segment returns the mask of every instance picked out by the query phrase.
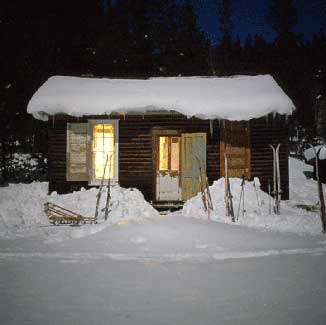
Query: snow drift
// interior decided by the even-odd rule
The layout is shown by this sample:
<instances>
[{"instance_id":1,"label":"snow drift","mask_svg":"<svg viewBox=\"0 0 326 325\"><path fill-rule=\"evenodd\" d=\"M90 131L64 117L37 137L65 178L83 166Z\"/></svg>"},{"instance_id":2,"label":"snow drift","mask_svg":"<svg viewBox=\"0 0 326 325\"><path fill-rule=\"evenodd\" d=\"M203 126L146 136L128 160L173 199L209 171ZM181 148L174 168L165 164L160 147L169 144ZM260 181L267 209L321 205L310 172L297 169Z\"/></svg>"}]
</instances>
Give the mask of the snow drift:
<instances>
[{"instance_id":1,"label":"snow drift","mask_svg":"<svg viewBox=\"0 0 326 325\"><path fill-rule=\"evenodd\" d=\"M270 75L259 75L257 76L239 76L219 78L215 77L187 77L153 78L145 80L123 79L104 79L57 76L52 77L45 82L34 95L28 105L27 111L32 114L35 118L47 120L49 115L60 113L76 116L109 114L113 112L121 113L136 112L140 113L150 111L177 111L189 117L194 116L211 119L215 118L233 120L247 120L260 117L272 113L291 115L295 107L293 103Z\"/></svg>"},{"instance_id":2,"label":"snow drift","mask_svg":"<svg viewBox=\"0 0 326 325\"><path fill-rule=\"evenodd\" d=\"M293 207L291 207L288 201L281 201L281 215L269 214L269 201L273 206L273 199L266 193L260 189L259 181L256 177L255 181L245 182L245 212L242 216L242 203L240 209L239 218L235 224L258 229L294 233L302 235L307 234L321 234L321 223L318 214L308 212L304 210ZM223 222L233 224L230 217L226 217L225 203L224 198L225 190L224 177L213 183L210 189L214 210L210 216L213 221ZM181 213L186 216L207 219L207 213L204 209L201 194L199 194L186 202ZM236 219L237 219L241 189L241 184L242 180L238 178L230 178L230 186L233 199L234 210Z\"/></svg>"},{"instance_id":3,"label":"snow drift","mask_svg":"<svg viewBox=\"0 0 326 325\"><path fill-rule=\"evenodd\" d=\"M144 219L157 217L159 214L144 198L141 192L136 189L128 189L122 188L116 185L111 188L111 203L109 219L106 223L103 219L105 212L100 212L98 219L99 223L95 225L84 225L79 227L63 226L55 227L50 225L44 210L44 203L48 201L62 206L68 209L86 216L93 216L95 211L96 197L98 189L94 188L63 195L58 195L55 191L51 195L47 195L48 187L48 183L44 182L35 182L30 184L10 184L8 187L0 188L0 236L5 237L15 237L19 236L24 237L44 235L47 238L58 241L66 239L86 236L99 231L112 224L118 223L124 220L130 220L139 221ZM104 191L102 197L101 207L105 206L106 191Z\"/></svg>"}]
</instances>

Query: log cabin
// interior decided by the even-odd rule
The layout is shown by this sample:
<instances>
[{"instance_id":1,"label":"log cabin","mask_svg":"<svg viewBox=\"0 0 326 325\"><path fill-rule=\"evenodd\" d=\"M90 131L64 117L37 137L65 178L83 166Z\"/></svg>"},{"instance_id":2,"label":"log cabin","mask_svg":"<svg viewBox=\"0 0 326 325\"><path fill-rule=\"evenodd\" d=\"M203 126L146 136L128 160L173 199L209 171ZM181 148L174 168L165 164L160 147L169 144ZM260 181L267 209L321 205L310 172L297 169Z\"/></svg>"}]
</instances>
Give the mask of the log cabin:
<instances>
[{"instance_id":1,"label":"log cabin","mask_svg":"<svg viewBox=\"0 0 326 325\"><path fill-rule=\"evenodd\" d=\"M200 187L200 172L204 175L209 184L225 175L224 156L228 158L228 175L232 177L259 178L263 190L267 191L268 184L273 182L273 154L269 145L281 144L280 151L280 163L282 199L289 199L288 148L288 118L294 110L294 105L270 74L257 76L211 77L198 77L152 78L144 80L120 79L104 79L57 76L52 77L41 86L28 103L28 110L36 119L48 120L48 170L49 192L65 193L98 185L103 177L123 187L134 187L142 191L146 199L155 205L181 203L196 195Z\"/></svg>"}]
</instances>

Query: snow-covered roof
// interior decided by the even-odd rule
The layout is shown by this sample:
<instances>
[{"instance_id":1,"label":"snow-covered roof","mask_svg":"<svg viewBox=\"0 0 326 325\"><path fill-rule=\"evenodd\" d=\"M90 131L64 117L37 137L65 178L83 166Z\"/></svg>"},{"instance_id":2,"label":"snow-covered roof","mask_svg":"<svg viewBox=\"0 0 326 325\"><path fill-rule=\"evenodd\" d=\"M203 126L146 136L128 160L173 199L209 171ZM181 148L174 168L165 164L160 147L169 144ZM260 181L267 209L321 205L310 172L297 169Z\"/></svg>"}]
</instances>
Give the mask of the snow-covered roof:
<instances>
[{"instance_id":1,"label":"snow-covered roof","mask_svg":"<svg viewBox=\"0 0 326 325\"><path fill-rule=\"evenodd\" d=\"M260 117L271 113L276 113L290 115L295 108L293 103L270 75L259 75L255 76L239 76L219 78L215 77L183 77L153 78L144 80L126 79L103 79L56 76L49 78L38 90L29 102L27 111L37 119L47 120L49 115L60 113L76 116L109 114L113 112L123 113L157 111L165 110L179 112L187 116L194 116L209 119L247 120Z\"/></svg>"},{"instance_id":2,"label":"snow-covered roof","mask_svg":"<svg viewBox=\"0 0 326 325\"><path fill-rule=\"evenodd\" d=\"M318 145L314 147L317 153L320 149L319 158L321 160L326 160L326 145ZM305 149L304 154L305 158L307 161L314 160L315 158L315 151L312 149L314 148L310 148L306 150Z\"/></svg>"}]
</instances>

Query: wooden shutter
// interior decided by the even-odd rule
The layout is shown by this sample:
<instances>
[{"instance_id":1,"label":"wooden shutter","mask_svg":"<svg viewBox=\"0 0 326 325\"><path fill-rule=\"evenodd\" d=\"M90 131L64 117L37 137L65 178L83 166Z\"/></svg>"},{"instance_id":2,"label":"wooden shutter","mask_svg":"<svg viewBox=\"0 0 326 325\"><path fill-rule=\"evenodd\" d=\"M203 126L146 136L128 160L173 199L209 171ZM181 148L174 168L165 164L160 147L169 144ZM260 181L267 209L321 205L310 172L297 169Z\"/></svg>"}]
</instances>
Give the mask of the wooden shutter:
<instances>
[{"instance_id":1,"label":"wooden shutter","mask_svg":"<svg viewBox=\"0 0 326 325\"><path fill-rule=\"evenodd\" d=\"M67 123L67 170L66 175L67 181L89 181L89 160L90 138L88 134L88 123Z\"/></svg>"},{"instance_id":2,"label":"wooden shutter","mask_svg":"<svg viewBox=\"0 0 326 325\"><path fill-rule=\"evenodd\" d=\"M247 180L251 178L250 161L251 153L250 149L249 136L249 122L224 121L221 129L220 152L220 174L223 178L225 173L224 168L224 152L227 156L228 160L228 175L231 177L242 177L244 174Z\"/></svg>"},{"instance_id":3,"label":"wooden shutter","mask_svg":"<svg viewBox=\"0 0 326 325\"><path fill-rule=\"evenodd\" d=\"M206 175L206 133L189 133L187 134L182 134L182 140L181 144L182 148L181 163L181 175L182 197L183 200L187 200L197 194L200 190L199 175L200 177L199 169L199 165L198 160L200 161L201 169L202 167L203 176ZM206 181L204 176L203 179Z\"/></svg>"}]
</instances>

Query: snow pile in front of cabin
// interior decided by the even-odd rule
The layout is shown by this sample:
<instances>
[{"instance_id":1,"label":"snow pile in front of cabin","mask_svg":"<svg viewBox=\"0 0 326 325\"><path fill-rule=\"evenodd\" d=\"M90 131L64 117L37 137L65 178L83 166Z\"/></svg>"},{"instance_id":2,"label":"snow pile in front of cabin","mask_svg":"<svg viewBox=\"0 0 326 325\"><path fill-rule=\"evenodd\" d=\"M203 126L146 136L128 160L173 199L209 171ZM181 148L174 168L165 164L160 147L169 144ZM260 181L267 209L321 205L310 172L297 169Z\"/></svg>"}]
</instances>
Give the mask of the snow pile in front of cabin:
<instances>
[{"instance_id":1,"label":"snow pile in front of cabin","mask_svg":"<svg viewBox=\"0 0 326 325\"><path fill-rule=\"evenodd\" d=\"M226 213L224 197L225 191L225 184L224 177L213 183L210 189L214 210L211 214L210 218L214 221L229 223L258 229L294 233L301 235L309 234L316 235L321 233L321 224L319 214L300 209L292 206L286 201L281 201L281 215L276 215L273 213L269 214L269 204L273 205L273 199L266 193L260 190L259 181L256 177L255 181L245 182L245 212L242 216L242 204L240 210L239 217L237 220L241 187L242 180L238 178L230 178L230 186L233 199L233 204L236 220L235 224L231 221L231 217L226 217ZM185 203L182 211L182 215L198 218L208 219L207 213L204 209L201 194L199 194Z\"/></svg>"},{"instance_id":2,"label":"snow pile in front of cabin","mask_svg":"<svg viewBox=\"0 0 326 325\"><path fill-rule=\"evenodd\" d=\"M325 160L326 158L326 145L318 145L313 148L310 148L304 151L304 155L306 160L309 161L315 159L315 149L317 153L319 152L319 159L321 160Z\"/></svg>"},{"instance_id":3,"label":"snow pile in front of cabin","mask_svg":"<svg viewBox=\"0 0 326 325\"><path fill-rule=\"evenodd\" d=\"M28 105L27 112L33 114L35 118L47 120L49 115L54 115L58 113L62 113L74 116L109 114L113 112L123 113L134 112L159 111L163 110L179 112L189 117L194 116L210 119L247 120L264 116L270 113L275 113L291 115L295 107L293 103L270 75L258 75L256 76L239 76L219 78L215 77L187 77L153 78L145 80L125 79L104 79L57 76L52 77L45 82L34 95Z\"/></svg>"},{"instance_id":4,"label":"snow pile in front of cabin","mask_svg":"<svg viewBox=\"0 0 326 325\"><path fill-rule=\"evenodd\" d=\"M98 224L90 224L74 227L67 225L53 226L50 224L44 211L44 202L50 202L59 205L84 216L94 216L98 189L94 188L87 190L83 189L69 194L60 195L55 192L47 196L48 187L48 183L44 182L35 182L30 184L11 184L7 187L0 188L0 237L12 238L37 236L52 241L59 241L67 239L84 237L102 230L108 226L122 222L126 220L138 222L148 218L155 218L160 214L145 200L141 192L136 189L125 189L117 185L111 187L111 203L109 217L109 221L104 221L104 212L100 211L98 220ZM100 208L104 208L106 197L106 189L102 193Z\"/></svg>"}]
</instances>

